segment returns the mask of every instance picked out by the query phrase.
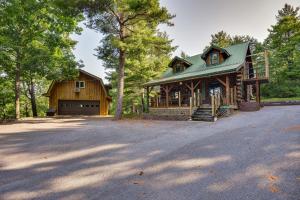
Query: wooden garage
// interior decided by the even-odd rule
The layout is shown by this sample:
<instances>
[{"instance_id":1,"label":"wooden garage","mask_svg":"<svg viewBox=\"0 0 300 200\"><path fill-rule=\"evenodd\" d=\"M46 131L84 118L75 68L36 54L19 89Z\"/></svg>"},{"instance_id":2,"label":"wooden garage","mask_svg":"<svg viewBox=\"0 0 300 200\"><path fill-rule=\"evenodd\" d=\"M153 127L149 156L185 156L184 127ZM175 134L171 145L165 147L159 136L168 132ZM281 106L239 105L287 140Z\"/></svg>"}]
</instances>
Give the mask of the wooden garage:
<instances>
[{"instance_id":1,"label":"wooden garage","mask_svg":"<svg viewBox=\"0 0 300 200\"><path fill-rule=\"evenodd\" d=\"M79 75L77 79L71 80L53 81L50 86L45 96L49 97L49 110L55 111L55 114L62 115L108 115L108 111L111 98L108 94L108 86L104 86L102 79L83 70L79 70Z\"/></svg>"}]
</instances>

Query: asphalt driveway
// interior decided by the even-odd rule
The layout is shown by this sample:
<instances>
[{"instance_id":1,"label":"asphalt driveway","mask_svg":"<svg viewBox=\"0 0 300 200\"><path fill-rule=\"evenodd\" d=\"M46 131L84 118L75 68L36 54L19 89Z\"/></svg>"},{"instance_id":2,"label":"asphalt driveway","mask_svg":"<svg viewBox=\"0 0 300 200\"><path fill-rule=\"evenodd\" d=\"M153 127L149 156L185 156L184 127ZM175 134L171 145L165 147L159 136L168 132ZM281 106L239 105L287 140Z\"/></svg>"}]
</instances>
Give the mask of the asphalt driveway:
<instances>
[{"instance_id":1,"label":"asphalt driveway","mask_svg":"<svg viewBox=\"0 0 300 200\"><path fill-rule=\"evenodd\" d=\"M15 124L0 125L0 199L112 199L119 200L126 199L131 200L146 199L165 200L236 199L264 199L268 200L285 199L300 199L300 106L287 106L285 107L265 107L261 111L248 113L238 113L231 117L222 119L214 123L207 122L179 121L142 121L137 120L113 121L106 119L54 119L27 121Z\"/></svg>"}]
</instances>

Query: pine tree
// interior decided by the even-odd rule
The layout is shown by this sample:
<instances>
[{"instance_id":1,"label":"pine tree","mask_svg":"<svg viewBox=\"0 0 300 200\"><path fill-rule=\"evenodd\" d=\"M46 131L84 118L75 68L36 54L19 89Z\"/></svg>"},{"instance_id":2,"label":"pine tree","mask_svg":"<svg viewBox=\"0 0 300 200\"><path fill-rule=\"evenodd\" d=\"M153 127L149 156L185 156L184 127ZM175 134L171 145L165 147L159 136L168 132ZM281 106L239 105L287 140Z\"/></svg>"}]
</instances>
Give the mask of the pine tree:
<instances>
[{"instance_id":1,"label":"pine tree","mask_svg":"<svg viewBox=\"0 0 300 200\"><path fill-rule=\"evenodd\" d=\"M171 25L170 21L174 16L168 13L167 9L163 7L160 7L158 0L122 0L118 1L108 0L100 0L96 1L88 0L84 0L71 3L76 8L82 9L86 14L89 20L87 26L98 31L105 36L103 41L102 39L102 44L98 49L100 58L102 53L107 55L107 52L111 52L119 58L116 60L109 60L110 56L105 60L109 62L104 65L109 66L117 63L116 74L112 77L117 76L117 106L115 114L115 119L121 119L123 110L124 86L125 82L126 68L129 64L133 65L130 60L131 54L138 53L135 49L141 48L142 46L135 46L137 48L133 48L135 44L140 42L140 45L143 45L142 41L152 42L148 40L148 34L145 34L145 31L151 31L156 29L159 24L165 23ZM104 48L110 48L107 50Z\"/></svg>"}]
</instances>

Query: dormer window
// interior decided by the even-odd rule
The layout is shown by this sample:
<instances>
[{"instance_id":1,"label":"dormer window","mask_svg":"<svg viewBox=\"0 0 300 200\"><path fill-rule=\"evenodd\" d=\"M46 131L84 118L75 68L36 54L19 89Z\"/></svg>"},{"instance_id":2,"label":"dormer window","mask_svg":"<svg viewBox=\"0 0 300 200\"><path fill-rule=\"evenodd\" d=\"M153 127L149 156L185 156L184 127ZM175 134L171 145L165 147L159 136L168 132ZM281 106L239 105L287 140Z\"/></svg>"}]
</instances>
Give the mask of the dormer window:
<instances>
[{"instance_id":1,"label":"dormer window","mask_svg":"<svg viewBox=\"0 0 300 200\"><path fill-rule=\"evenodd\" d=\"M218 65L225 61L230 55L227 51L227 50L213 45L212 46L206 49L201 56L201 58L205 61L207 66L214 65Z\"/></svg>"},{"instance_id":2,"label":"dormer window","mask_svg":"<svg viewBox=\"0 0 300 200\"><path fill-rule=\"evenodd\" d=\"M174 65L174 66L173 70L174 68L174 73L178 73L184 71L185 69L185 67L184 66L180 64L178 64Z\"/></svg>"},{"instance_id":3,"label":"dormer window","mask_svg":"<svg viewBox=\"0 0 300 200\"><path fill-rule=\"evenodd\" d=\"M211 52L210 59L210 64L213 65L219 64L219 53L217 52L213 52L212 54Z\"/></svg>"},{"instance_id":4,"label":"dormer window","mask_svg":"<svg viewBox=\"0 0 300 200\"><path fill-rule=\"evenodd\" d=\"M192 65L192 63L191 63L185 59L175 56L169 64L169 67L172 68L173 73L177 73L182 72L188 68L188 67Z\"/></svg>"}]
</instances>

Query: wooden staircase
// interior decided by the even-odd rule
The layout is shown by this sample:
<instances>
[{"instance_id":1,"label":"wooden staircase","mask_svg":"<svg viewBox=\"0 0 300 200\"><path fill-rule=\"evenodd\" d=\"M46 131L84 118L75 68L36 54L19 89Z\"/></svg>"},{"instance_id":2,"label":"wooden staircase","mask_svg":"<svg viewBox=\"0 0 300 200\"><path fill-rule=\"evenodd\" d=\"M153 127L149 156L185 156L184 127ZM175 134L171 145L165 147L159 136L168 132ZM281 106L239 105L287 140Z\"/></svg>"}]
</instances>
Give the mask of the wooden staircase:
<instances>
[{"instance_id":1,"label":"wooden staircase","mask_svg":"<svg viewBox=\"0 0 300 200\"><path fill-rule=\"evenodd\" d=\"M196 109L193 113L191 117L192 120L197 121L209 121L211 122L216 121L216 117L212 115L212 107L200 107Z\"/></svg>"}]
</instances>

